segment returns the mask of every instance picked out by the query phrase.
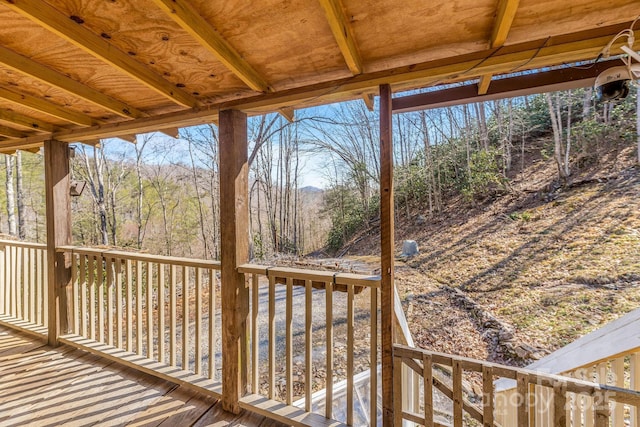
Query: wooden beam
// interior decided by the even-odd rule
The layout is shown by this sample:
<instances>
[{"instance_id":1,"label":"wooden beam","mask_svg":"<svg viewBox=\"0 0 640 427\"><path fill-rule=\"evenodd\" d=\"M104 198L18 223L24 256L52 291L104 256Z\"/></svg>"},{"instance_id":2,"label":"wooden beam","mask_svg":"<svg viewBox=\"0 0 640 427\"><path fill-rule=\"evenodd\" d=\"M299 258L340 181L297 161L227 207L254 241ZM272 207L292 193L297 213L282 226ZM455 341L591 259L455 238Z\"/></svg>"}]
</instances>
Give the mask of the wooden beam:
<instances>
[{"instance_id":1,"label":"wooden beam","mask_svg":"<svg viewBox=\"0 0 640 427\"><path fill-rule=\"evenodd\" d=\"M518 8L520 0L500 0L490 41L490 48L497 48L502 46L506 41ZM479 84L478 93L479 95L483 95L486 93L491 82L492 74L488 74L481 77Z\"/></svg>"},{"instance_id":2,"label":"wooden beam","mask_svg":"<svg viewBox=\"0 0 640 427\"><path fill-rule=\"evenodd\" d=\"M220 189L221 259L222 333L222 397L223 409L237 414L240 410L239 400L246 393L249 366L247 355L247 331L249 312L249 295L243 274L238 272L237 267L248 262L249 253L248 192L248 161L247 118L246 114L236 110L220 111L220 127L219 131L220 149Z\"/></svg>"},{"instance_id":3,"label":"wooden beam","mask_svg":"<svg viewBox=\"0 0 640 427\"><path fill-rule=\"evenodd\" d=\"M0 120L2 121L9 122L18 126L31 130L42 132L52 132L57 129L55 126L49 123L36 119L27 116L8 110L0 110Z\"/></svg>"},{"instance_id":4,"label":"wooden beam","mask_svg":"<svg viewBox=\"0 0 640 427\"><path fill-rule=\"evenodd\" d=\"M362 100L363 100L368 110L372 112L375 110L375 98L373 94L363 94L362 96Z\"/></svg>"},{"instance_id":5,"label":"wooden beam","mask_svg":"<svg viewBox=\"0 0 640 427\"><path fill-rule=\"evenodd\" d=\"M486 94L489 88L491 82L492 76L491 74L487 74L480 77L480 79L478 83L478 88L477 93L478 95L482 95Z\"/></svg>"},{"instance_id":6,"label":"wooden beam","mask_svg":"<svg viewBox=\"0 0 640 427\"><path fill-rule=\"evenodd\" d=\"M361 74L363 70L362 62L348 18L341 0L319 0L325 12L331 30L350 71L355 75Z\"/></svg>"},{"instance_id":7,"label":"wooden beam","mask_svg":"<svg viewBox=\"0 0 640 427\"><path fill-rule=\"evenodd\" d=\"M390 85L380 85L380 161L381 165L380 178L380 225L381 247L381 327L382 349L382 409L383 427L393 427L394 409L393 383L395 374L400 376L401 372L395 372L393 365L394 323L394 211L393 184L392 107L392 93Z\"/></svg>"},{"instance_id":8,"label":"wooden beam","mask_svg":"<svg viewBox=\"0 0 640 427\"><path fill-rule=\"evenodd\" d=\"M0 125L0 136L5 136L11 138L23 138L27 135L23 132L9 127L3 126Z\"/></svg>"},{"instance_id":9,"label":"wooden beam","mask_svg":"<svg viewBox=\"0 0 640 427\"><path fill-rule=\"evenodd\" d=\"M318 84L211 105L208 109L197 109L165 114L153 117L80 129L58 130L53 135L54 139L70 142L117 136L122 134L151 132L170 127L184 127L214 122L220 109L240 109L250 114L262 114L275 111L282 106L289 106L312 100L315 105L344 100L347 94L353 94L354 99L360 97L363 91L372 89L381 84L393 84L399 89L423 87L444 81L462 81L490 73L500 74L523 69L535 69L561 63L595 58L604 46L611 40L611 36L630 26L631 22L515 45L505 46L498 51L488 50L445 59L386 70ZM11 141L14 145L27 144L44 141L41 135ZM615 54L621 44L615 44L613 50ZM640 31L636 31L636 38L640 38Z\"/></svg>"},{"instance_id":10,"label":"wooden beam","mask_svg":"<svg viewBox=\"0 0 640 427\"><path fill-rule=\"evenodd\" d=\"M242 57L214 28L209 22L208 22L196 11L188 0L153 0L157 5L202 45L208 49L213 55L248 86L255 91L266 92L271 90L265 79L247 62Z\"/></svg>"},{"instance_id":11,"label":"wooden beam","mask_svg":"<svg viewBox=\"0 0 640 427\"><path fill-rule=\"evenodd\" d=\"M48 139L45 143L44 159L45 167L47 247L48 313L48 345L57 346L60 335L68 333L68 327L73 323L68 320L73 310L68 305L73 300L67 296L71 289L71 263L67 254L56 252L56 247L70 245L72 240L71 225L69 148L67 143Z\"/></svg>"},{"instance_id":12,"label":"wooden beam","mask_svg":"<svg viewBox=\"0 0 640 427\"><path fill-rule=\"evenodd\" d=\"M97 123L92 118L81 113L75 112L45 100L44 99L26 94L14 92L4 88L0 88L0 98L4 99L9 101L63 120L82 126L91 126Z\"/></svg>"},{"instance_id":13,"label":"wooden beam","mask_svg":"<svg viewBox=\"0 0 640 427\"><path fill-rule=\"evenodd\" d=\"M530 95L540 93L579 88L592 86L597 76L608 68L623 65L620 60L611 60L599 63L588 69L564 68L496 80L485 95L477 95L476 85L468 85L393 98L393 113L400 113L428 109L448 107L456 105Z\"/></svg>"},{"instance_id":14,"label":"wooden beam","mask_svg":"<svg viewBox=\"0 0 640 427\"><path fill-rule=\"evenodd\" d=\"M41 81L94 104L106 110L127 118L141 118L147 116L145 113L125 103L110 97L71 78L66 76L1 46L0 47L0 64L4 65L23 74Z\"/></svg>"},{"instance_id":15,"label":"wooden beam","mask_svg":"<svg viewBox=\"0 0 640 427\"><path fill-rule=\"evenodd\" d=\"M176 103L188 107L195 107L200 104L194 97L163 78L125 52L118 49L106 39L88 29L76 20L71 19L44 1L28 0L4 2L6 6L44 27L83 50L101 60L106 62L139 81L155 91Z\"/></svg>"},{"instance_id":16,"label":"wooden beam","mask_svg":"<svg viewBox=\"0 0 640 427\"><path fill-rule=\"evenodd\" d=\"M495 22L492 33L490 47L494 48L502 46L506 41L518 8L520 0L500 0Z\"/></svg>"},{"instance_id":17,"label":"wooden beam","mask_svg":"<svg viewBox=\"0 0 640 427\"><path fill-rule=\"evenodd\" d=\"M284 107L279 109L278 108L278 113L283 117L290 123L293 123L295 120L295 110L292 108Z\"/></svg>"}]
</instances>

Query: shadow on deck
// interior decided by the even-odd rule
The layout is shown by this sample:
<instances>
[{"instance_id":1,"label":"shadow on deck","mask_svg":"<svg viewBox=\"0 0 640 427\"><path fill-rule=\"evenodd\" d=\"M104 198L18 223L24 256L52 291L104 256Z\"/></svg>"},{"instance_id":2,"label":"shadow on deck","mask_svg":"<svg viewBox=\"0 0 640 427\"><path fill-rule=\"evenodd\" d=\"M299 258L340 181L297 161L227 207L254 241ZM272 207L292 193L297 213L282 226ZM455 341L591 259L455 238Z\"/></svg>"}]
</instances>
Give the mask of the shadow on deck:
<instances>
[{"instance_id":1,"label":"shadow on deck","mask_svg":"<svg viewBox=\"0 0 640 427\"><path fill-rule=\"evenodd\" d=\"M41 427L66 425L71 426L225 426L284 426L279 423L247 411L237 416L223 411L217 399L185 389L171 382L159 379L70 346L50 347L40 340L0 326L0 426L36 425Z\"/></svg>"}]
</instances>

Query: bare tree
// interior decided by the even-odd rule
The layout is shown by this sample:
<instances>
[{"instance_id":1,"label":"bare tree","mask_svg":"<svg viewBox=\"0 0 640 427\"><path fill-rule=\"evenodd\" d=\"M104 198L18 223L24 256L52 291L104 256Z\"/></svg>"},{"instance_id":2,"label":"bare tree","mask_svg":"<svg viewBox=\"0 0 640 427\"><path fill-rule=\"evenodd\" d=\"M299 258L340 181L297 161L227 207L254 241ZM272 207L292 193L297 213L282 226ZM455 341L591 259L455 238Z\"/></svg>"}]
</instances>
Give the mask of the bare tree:
<instances>
[{"instance_id":1,"label":"bare tree","mask_svg":"<svg viewBox=\"0 0 640 427\"><path fill-rule=\"evenodd\" d=\"M571 173L569 166L570 132L567 134L566 147L563 143L562 116L561 111L561 102L560 93L556 92L556 102L555 107L550 93L546 93L545 95L549 109L549 113L551 119L554 138L554 156L558 169L560 178L565 185ZM569 106L568 123L570 126L570 108Z\"/></svg>"},{"instance_id":2,"label":"bare tree","mask_svg":"<svg viewBox=\"0 0 640 427\"><path fill-rule=\"evenodd\" d=\"M5 155L6 177L5 185L6 193L6 205L8 224L8 231L11 236L16 236L17 234L15 210L15 200L14 177L14 158L9 155Z\"/></svg>"}]
</instances>

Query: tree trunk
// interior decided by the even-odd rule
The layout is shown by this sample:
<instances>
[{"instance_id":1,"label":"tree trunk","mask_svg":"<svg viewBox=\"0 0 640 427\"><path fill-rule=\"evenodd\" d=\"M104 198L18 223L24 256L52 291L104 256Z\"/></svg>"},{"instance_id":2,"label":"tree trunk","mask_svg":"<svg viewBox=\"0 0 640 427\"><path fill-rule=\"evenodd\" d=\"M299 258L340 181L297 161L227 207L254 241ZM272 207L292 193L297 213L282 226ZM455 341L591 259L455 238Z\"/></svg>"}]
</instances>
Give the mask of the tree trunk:
<instances>
[{"instance_id":1,"label":"tree trunk","mask_svg":"<svg viewBox=\"0 0 640 427\"><path fill-rule=\"evenodd\" d=\"M559 105L554 107L552 99L550 94L546 92L545 96L549 109L554 138L554 156L558 168L559 176L563 184L566 185L568 177L568 166L566 169L564 163L565 158L563 155L563 151L561 123L560 110ZM559 99L556 101L559 103Z\"/></svg>"},{"instance_id":2,"label":"tree trunk","mask_svg":"<svg viewBox=\"0 0 640 427\"><path fill-rule=\"evenodd\" d=\"M21 240L26 240L25 218L25 214L24 199L25 195L23 187L22 159L22 155L21 151L17 151L16 156L16 193L18 220L18 235Z\"/></svg>"},{"instance_id":3,"label":"tree trunk","mask_svg":"<svg viewBox=\"0 0 640 427\"><path fill-rule=\"evenodd\" d=\"M6 175L6 198L7 196L6 205L8 220L9 233L12 237L17 235L16 223L15 208L14 172L13 165L14 164L13 157L9 155L5 155Z\"/></svg>"},{"instance_id":4,"label":"tree trunk","mask_svg":"<svg viewBox=\"0 0 640 427\"><path fill-rule=\"evenodd\" d=\"M639 165L640 163L640 90L637 90L636 114L637 136L637 158Z\"/></svg>"}]
</instances>

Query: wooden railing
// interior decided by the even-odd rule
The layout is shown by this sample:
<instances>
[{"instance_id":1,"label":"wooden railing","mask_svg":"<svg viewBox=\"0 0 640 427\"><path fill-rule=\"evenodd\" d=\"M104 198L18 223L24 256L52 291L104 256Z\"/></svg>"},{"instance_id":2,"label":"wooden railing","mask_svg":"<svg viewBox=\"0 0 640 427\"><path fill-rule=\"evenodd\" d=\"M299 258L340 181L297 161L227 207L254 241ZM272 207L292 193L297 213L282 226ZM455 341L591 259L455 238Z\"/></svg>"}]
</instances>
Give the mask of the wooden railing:
<instances>
[{"instance_id":1,"label":"wooden railing","mask_svg":"<svg viewBox=\"0 0 640 427\"><path fill-rule=\"evenodd\" d=\"M595 382L633 390L640 391L640 346L631 350L611 356L606 359L600 360L562 373L562 375L573 378ZM571 395L568 401L568 412L574 422L573 426L582 425L589 426L593 425L593 413L589 409L593 404L587 396ZM636 406L625 405L614 401L611 405L611 426L616 427L640 427L640 412ZM574 424L578 420L582 420L584 424ZM535 424L538 426L543 424Z\"/></svg>"},{"instance_id":2,"label":"wooden railing","mask_svg":"<svg viewBox=\"0 0 640 427\"><path fill-rule=\"evenodd\" d=\"M603 385L590 381L543 373L396 345L394 349L394 371L406 365L422 377L421 413L408 412L402 405L402 390L401 377L396 377L394 387L394 425L401 425L403 420L427 426L452 425L456 427L466 425L499 426L581 426L610 427L612 408L625 407L633 410L637 421L638 407L640 403L640 392L610 385ZM516 382L513 394L497 399L494 387L495 380L503 378ZM435 393L452 401L452 410L450 414L438 414L434 404ZM571 401L578 399L581 403L581 410L594 415L590 418L573 415ZM507 407L515 408L515 419L499 423L500 411ZM631 412L623 410L619 419L629 421Z\"/></svg>"},{"instance_id":3,"label":"wooden railing","mask_svg":"<svg viewBox=\"0 0 640 427\"><path fill-rule=\"evenodd\" d=\"M251 300L251 392L289 403L303 396L306 411L311 411L312 393L319 388L325 389L324 415L353 425L364 421L370 425L375 425L377 418L377 366L379 358L378 331L379 277L340 273L251 265L245 265L238 268L250 280ZM354 378L358 373L369 370L369 396L358 400L354 394ZM334 383L346 378L346 402L334 405ZM368 408L355 407L366 401Z\"/></svg>"},{"instance_id":4,"label":"wooden railing","mask_svg":"<svg viewBox=\"0 0 640 427\"><path fill-rule=\"evenodd\" d=\"M35 326L46 327L48 315L47 290L47 268L46 245L11 241L0 241L0 256L1 260L0 269L0 309L2 314L9 317Z\"/></svg>"},{"instance_id":5,"label":"wooden railing","mask_svg":"<svg viewBox=\"0 0 640 427\"><path fill-rule=\"evenodd\" d=\"M217 275L220 266L218 262L105 250L71 247L62 247L57 250L70 254L72 271L72 298L68 308L72 314L72 331L75 335L124 350L169 366L192 372L215 380L219 378L220 344L219 295L220 291Z\"/></svg>"}]
</instances>

